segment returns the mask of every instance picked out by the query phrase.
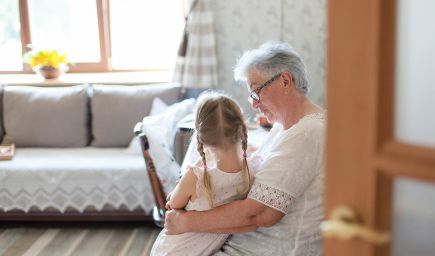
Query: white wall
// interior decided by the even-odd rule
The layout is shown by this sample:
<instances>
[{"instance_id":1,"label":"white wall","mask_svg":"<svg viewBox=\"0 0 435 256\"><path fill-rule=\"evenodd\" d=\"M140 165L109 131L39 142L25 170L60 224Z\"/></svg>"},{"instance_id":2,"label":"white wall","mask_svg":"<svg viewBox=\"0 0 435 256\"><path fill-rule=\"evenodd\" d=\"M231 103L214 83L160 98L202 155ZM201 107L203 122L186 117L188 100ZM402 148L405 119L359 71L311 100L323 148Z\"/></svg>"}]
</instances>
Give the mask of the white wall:
<instances>
[{"instance_id":1,"label":"white wall","mask_svg":"<svg viewBox=\"0 0 435 256\"><path fill-rule=\"evenodd\" d=\"M246 111L250 110L247 100L248 94L244 85L240 86L234 83L232 69L237 59L245 50L257 47L268 40L282 40L288 42L301 54L307 65L311 87L310 98L316 103L323 105L324 101L326 34L326 0L238 0L214 0L213 4L217 45L219 77L219 88L221 88L236 98Z\"/></svg>"}]
</instances>

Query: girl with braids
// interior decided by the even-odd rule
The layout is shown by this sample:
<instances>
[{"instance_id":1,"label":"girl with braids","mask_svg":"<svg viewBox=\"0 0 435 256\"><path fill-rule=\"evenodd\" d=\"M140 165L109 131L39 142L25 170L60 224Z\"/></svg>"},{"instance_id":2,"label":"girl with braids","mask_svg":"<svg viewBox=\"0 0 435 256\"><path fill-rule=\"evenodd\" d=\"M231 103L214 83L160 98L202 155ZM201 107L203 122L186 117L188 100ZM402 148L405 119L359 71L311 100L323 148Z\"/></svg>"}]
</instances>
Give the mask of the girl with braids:
<instances>
[{"instance_id":1,"label":"girl with braids","mask_svg":"<svg viewBox=\"0 0 435 256\"><path fill-rule=\"evenodd\" d=\"M214 92L207 92L198 98L195 126L196 130L197 148L202 160L202 167L189 167L184 175L172 193L167 204L168 209L184 209L188 211L205 211L233 201L245 198L250 188L251 179L247 162L247 130L240 108L234 100L222 94ZM217 251L229 236L223 229L221 233L186 233L178 235L167 235L164 228L154 244L151 255L209 255ZM215 166L209 166L213 160Z\"/></svg>"}]
</instances>

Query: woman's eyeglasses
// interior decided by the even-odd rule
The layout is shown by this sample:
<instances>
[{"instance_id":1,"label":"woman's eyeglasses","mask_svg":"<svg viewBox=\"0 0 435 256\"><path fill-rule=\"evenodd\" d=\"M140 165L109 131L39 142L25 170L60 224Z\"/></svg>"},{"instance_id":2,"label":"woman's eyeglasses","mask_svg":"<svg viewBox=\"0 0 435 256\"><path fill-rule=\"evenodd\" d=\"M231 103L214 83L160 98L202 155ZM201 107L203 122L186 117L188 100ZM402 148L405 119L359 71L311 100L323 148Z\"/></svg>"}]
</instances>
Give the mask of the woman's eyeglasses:
<instances>
[{"instance_id":1,"label":"woman's eyeglasses","mask_svg":"<svg viewBox=\"0 0 435 256\"><path fill-rule=\"evenodd\" d=\"M282 75L282 73L280 73L274 76L263 84L261 85L250 93L250 101L251 99L257 102L260 101L260 91L265 87L269 85Z\"/></svg>"}]
</instances>

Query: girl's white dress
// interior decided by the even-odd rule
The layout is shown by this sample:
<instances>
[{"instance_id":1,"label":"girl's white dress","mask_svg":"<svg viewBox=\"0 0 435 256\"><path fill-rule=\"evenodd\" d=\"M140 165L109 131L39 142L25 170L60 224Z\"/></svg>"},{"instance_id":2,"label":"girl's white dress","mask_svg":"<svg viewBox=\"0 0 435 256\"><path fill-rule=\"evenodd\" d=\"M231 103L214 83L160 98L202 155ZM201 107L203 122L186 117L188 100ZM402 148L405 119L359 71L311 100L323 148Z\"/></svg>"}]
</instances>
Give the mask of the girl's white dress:
<instances>
[{"instance_id":1,"label":"girl's white dress","mask_svg":"<svg viewBox=\"0 0 435 256\"><path fill-rule=\"evenodd\" d=\"M151 255L159 256L164 255L187 255L191 256L200 255L210 255L219 250L230 234L198 233L187 233L176 235L165 235L166 230L163 229L156 240L151 251ZM243 190L244 182L242 172L230 173L225 172L216 168L212 168L208 170L210 176L213 190L213 206L216 207L244 197L237 192ZM198 167L191 167L198 179L196 186L196 190L197 198L192 203L190 200L185 208L188 211L204 211L210 209L204 190L203 183L203 169Z\"/></svg>"}]
</instances>

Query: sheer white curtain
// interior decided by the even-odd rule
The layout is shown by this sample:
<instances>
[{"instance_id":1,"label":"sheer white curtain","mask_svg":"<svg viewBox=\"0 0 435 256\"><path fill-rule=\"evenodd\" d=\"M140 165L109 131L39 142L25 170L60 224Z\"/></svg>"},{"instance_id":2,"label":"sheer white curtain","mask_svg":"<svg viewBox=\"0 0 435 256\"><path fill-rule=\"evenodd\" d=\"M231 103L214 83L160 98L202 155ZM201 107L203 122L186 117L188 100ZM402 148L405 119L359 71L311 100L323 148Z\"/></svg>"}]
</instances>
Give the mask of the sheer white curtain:
<instances>
[{"instance_id":1,"label":"sheer white curtain","mask_svg":"<svg viewBox=\"0 0 435 256\"><path fill-rule=\"evenodd\" d=\"M192 8L187 17L184 40L181 42L179 54L174 73L173 81L180 82L184 87L203 88L214 88L217 84L217 69L216 44L214 30L214 23L213 14L211 8L211 0L197 0L192 2ZM185 48L182 47L185 42Z\"/></svg>"}]
</instances>

